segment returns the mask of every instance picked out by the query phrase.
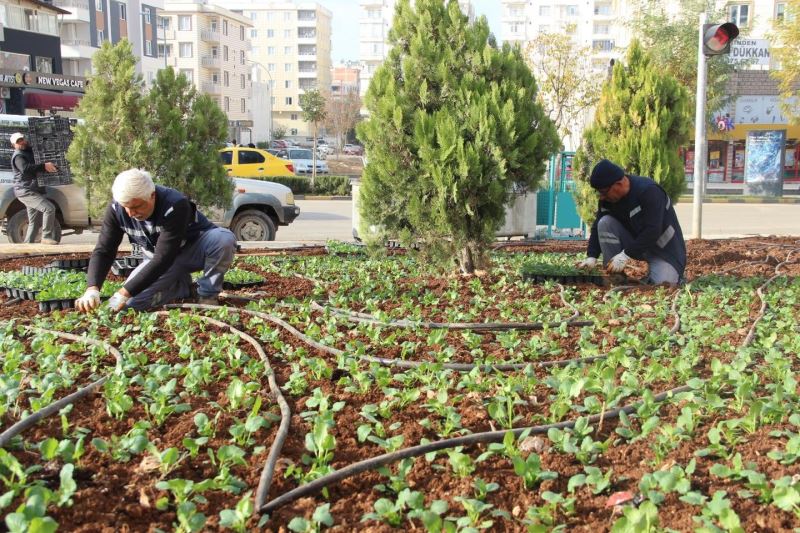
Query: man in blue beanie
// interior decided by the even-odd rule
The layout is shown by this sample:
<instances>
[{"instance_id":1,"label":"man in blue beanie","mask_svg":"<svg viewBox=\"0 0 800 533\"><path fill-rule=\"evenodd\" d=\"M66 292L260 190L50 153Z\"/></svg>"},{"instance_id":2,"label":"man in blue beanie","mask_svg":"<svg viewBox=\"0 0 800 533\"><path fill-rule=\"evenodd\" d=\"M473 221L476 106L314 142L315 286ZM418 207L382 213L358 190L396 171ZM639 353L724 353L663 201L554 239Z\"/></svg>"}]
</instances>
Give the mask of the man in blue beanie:
<instances>
[{"instance_id":1,"label":"man in blue beanie","mask_svg":"<svg viewBox=\"0 0 800 533\"><path fill-rule=\"evenodd\" d=\"M648 283L677 285L682 279L686 264L686 246L676 214L668 195L659 185L649 178L626 174L622 168L605 159L594 165L589 182L599 195L598 209L591 231L586 258L577 265L582 268L593 268L602 252L605 269L613 273L622 273L627 262L631 258L648 261L649 268Z\"/></svg>"}]
</instances>

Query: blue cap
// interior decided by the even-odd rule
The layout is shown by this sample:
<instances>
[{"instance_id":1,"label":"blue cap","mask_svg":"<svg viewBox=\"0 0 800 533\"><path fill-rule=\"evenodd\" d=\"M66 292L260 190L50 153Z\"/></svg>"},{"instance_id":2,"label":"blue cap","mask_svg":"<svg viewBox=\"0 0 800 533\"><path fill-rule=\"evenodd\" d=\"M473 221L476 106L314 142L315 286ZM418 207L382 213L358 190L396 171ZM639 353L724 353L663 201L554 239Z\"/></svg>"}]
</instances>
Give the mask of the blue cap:
<instances>
[{"instance_id":1,"label":"blue cap","mask_svg":"<svg viewBox=\"0 0 800 533\"><path fill-rule=\"evenodd\" d=\"M624 171L622 168L608 160L604 159L594 166L590 178L590 184L595 189L604 189L609 187L624 177Z\"/></svg>"}]
</instances>

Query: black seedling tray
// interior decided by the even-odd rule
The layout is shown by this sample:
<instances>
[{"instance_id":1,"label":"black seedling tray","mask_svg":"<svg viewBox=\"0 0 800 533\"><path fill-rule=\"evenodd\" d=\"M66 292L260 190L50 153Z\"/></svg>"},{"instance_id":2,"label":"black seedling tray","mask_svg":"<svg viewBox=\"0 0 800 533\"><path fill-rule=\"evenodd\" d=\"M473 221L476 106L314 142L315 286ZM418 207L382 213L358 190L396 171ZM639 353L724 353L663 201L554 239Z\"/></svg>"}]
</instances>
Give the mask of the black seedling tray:
<instances>
[{"instance_id":1,"label":"black seedling tray","mask_svg":"<svg viewBox=\"0 0 800 533\"><path fill-rule=\"evenodd\" d=\"M605 278L601 275L592 275L588 274L582 275L566 275L544 274L533 274L523 273L523 279L539 283L543 283L549 281L565 284L584 283L590 283L601 286L605 284Z\"/></svg>"},{"instance_id":2,"label":"black seedling tray","mask_svg":"<svg viewBox=\"0 0 800 533\"><path fill-rule=\"evenodd\" d=\"M89 258L85 258L83 259L69 259L55 260L46 266L59 269L83 269L88 267L89 263Z\"/></svg>"},{"instance_id":3,"label":"black seedling tray","mask_svg":"<svg viewBox=\"0 0 800 533\"><path fill-rule=\"evenodd\" d=\"M6 288L6 296L14 298L19 298L25 300L35 300L37 295L40 291L31 290L22 288Z\"/></svg>"},{"instance_id":4,"label":"black seedling tray","mask_svg":"<svg viewBox=\"0 0 800 533\"><path fill-rule=\"evenodd\" d=\"M129 267L126 260L116 260L112 266L111 271L114 275L126 277L132 273L135 269L135 267Z\"/></svg>"},{"instance_id":5,"label":"black seedling tray","mask_svg":"<svg viewBox=\"0 0 800 533\"><path fill-rule=\"evenodd\" d=\"M263 284L266 280L261 281L235 282L223 281L223 289L229 290L233 290L243 288L251 287Z\"/></svg>"},{"instance_id":6,"label":"black seedling tray","mask_svg":"<svg viewBox=\"0 0 800 533\"><path fill-rule=\"evenodd\" d=\"M41 275L64 269L59 268L50 266L40 267L36 267L27 265L23 265L21 271L24 275Z\"/></svg>"},{"instance_id":7,"label":"black seedling tray","mask_svg":"<svg viewBox=\"0 0 800 533\"><path fill-rule=\"evenodd\" d=\"M62 310L71 309L75 307L75 299L56 299L52 300L46 300L38 302L40 312L46 312L58 310Z\"/></svg>"},{"instance_id":8,"label":"black seedling tray","mask_svg":"<svg viewBox=\"0 0 800 533\"><path fill-rule=\"evenodd\" d=\"M126 256L117 261L124 261L128 268L135 268L139 266L145 259L144 257L129 255L131 256Z\"/></svg>"}]
</instances>

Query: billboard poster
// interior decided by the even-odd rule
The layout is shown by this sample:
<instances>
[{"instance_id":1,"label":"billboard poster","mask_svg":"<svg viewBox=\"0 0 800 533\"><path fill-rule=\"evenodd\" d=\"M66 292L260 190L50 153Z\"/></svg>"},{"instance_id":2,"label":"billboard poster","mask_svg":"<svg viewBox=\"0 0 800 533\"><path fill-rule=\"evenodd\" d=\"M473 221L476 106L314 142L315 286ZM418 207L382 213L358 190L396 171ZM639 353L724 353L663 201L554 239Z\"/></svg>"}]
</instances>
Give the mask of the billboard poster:
<instances>
[{"instance_id":1,"label":"billboard poster","mask_svg":"<svg viewBox=\"0 0 800 533\"><path fill-rule=\"evenodd\" d=\"M749 131L747 135L744 179L746 188L745 193L750 194L777 196L782 195L783 181L784 150L786 139L786 130L762 130L760 131Z\"/></svg>"}]
</instances>

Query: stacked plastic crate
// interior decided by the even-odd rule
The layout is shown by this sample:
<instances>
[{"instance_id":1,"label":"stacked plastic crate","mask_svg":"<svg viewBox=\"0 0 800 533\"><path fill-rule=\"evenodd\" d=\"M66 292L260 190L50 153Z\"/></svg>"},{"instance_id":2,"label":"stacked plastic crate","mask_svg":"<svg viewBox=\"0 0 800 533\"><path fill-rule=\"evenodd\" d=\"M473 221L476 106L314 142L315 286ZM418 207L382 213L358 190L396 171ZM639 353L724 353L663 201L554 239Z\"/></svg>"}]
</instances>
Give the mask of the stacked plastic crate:
<instances>
[{"instance_id":1,"label":"stacked plastic crate","mask_svg":"<svg viewBox=\"0 0 800 533\"><path fill-rule=\"evenodd\" d=\"M28 123L28 140L33 150L36 162L44 162L48 161L54 163L59 170L54 173L41 173L38 178L39 184L43 186L66 185L72 183L72 175L69 164L66 158L66 152L72 140L73 135L68 118L55 116L49 117L30 117Z\"/></svg>"}]
</instances>

